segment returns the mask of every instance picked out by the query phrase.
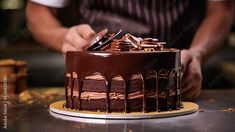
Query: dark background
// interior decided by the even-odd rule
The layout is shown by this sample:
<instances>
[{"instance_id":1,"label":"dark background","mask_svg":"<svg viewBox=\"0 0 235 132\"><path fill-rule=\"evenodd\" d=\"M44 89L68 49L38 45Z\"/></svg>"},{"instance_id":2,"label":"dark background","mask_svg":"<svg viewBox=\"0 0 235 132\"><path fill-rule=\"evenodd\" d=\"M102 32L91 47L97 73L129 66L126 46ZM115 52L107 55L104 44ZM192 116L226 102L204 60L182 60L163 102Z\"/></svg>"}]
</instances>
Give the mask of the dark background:
<instances>
[{"instance_id":1,"label":"dark background","mask_svg":"<svg viewBox=\"0 0 235 132\"><path fill-rule=\"evenodd\" d=\"M0 0L0 59L12 58L18 60L26 60L28 63L28 82L29 86L33 87L44 86L64 86L64 79L65 71L63 56L59 53L54 52L46 48L42 47L34 41L27 28L27 23L25 17L24 11L26 2L25 0ZM221 49L211 58L203 69L203 88L234 88L235 86L235 23L234 23L230 34ZM69 6L59 12L59 17L64 25L69 26L73 25L77 23L75 1L72 1Z\"/></svg>"}]
</instances>

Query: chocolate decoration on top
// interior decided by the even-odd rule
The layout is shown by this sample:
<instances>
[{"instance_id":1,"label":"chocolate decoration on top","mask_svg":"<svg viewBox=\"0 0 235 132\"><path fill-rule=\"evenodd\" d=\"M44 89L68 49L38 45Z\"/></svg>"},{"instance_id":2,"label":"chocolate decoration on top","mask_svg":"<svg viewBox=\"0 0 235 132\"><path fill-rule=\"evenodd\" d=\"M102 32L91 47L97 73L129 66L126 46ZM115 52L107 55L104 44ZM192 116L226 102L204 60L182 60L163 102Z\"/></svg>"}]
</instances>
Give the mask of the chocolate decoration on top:
<instances>
[{"instance_id":1,"label":"chocolate decoration on top","mask_svg":"<svg viewBox=\"0 0 235 132\"><path fill-rule=\"evenodd\" d=\"M118 36L122 31L123 30L119 30L117 33L113 34L115 33L109 34L107 34L107 31L105 29L103 30L100 32L101 34L96 37L98 38L94 40L98 40L94 42L96 43L91 44L92 45L86 49L89 51L95 51L102 50L100 49L104 47L109 44L110 44L110 42ZM94 41L90 42L92 43ZM104 31L103 33L102 31L103 31ZM106 32L105 34L105 30Z\"/></svg>"},{"instance_id":2,"label":"chocolate decoration on top","mask_svg":"<svg viewBox=\"0 0 235 132\"><path fill-rule=\"evenodd\" d=\"M121 111L125 113L134 111L141 112L175 110L180 108L181 101L180 98L180 51L176 49L170 49L165 47L165 43L160 42L156 39L152 38L138 38L138 40L131 35L126 35L120 39L110 41L108 45L110 46L108 50L104 51L70 51L66 53L66 93L66 107L68 108L80 110L103 111L110 112L119 112ZM137 75L136 81L139 82L137 86L141 87L137 92L140 94L135 98L130 98L129 95L133 93L133 83L135 80L131 79L135 75ZM89 99L89 92L95 89L87 86L87 81L94 82L93 88L96 85L101 86L93 92L91 96L95 96L96 90L100 98L94 98ZM86 78L94 73L99 74L102 79L100 80L95 79L87 80ZM110 97L115 91L120 95L124 94L124 98L116 98ZM120 87L121 91L117 89L114 91L113 87ZM86 92L86 98L82 97L81 94ZM118 75L120 79L113 80ZM100 96L103 91L106 96ZM150 95L153 91L155 94ZM133 41L132 38L138 41ZM150 52L149 48L152 48ZM121 84L123 85L116 85Z\"/></svg>"}]
</instances>

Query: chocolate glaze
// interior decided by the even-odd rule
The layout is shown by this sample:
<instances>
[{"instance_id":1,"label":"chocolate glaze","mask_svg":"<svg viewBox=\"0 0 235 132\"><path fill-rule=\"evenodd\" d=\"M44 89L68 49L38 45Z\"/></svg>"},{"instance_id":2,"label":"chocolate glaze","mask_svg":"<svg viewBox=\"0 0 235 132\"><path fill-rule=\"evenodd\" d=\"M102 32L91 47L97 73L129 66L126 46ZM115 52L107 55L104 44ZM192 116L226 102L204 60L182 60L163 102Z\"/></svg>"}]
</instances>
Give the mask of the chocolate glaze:
<instances>
[{"instance_id":1,"label":"chocolate glaze","mask_svg":"<svg viewBox=\"0 0 235 132\"><path fill-rule=\"evenodd\" d=\"M83 82L86 76L90 75L94 73L98 73L104 77L104 81L106 88L106 111L111 113L109 95L112 78L119 75L123 78L125 100L124 98L124 112L129 112L128 97L128 90L130 82L129 80L133 74L140 74L141 76L143 92L143 98L142 111L147 113L146 104L146 77L149 73L149 71L154 71L155 77L156 104L156 111L160 111L179 108L180 102L180 51L175 49L164 49L160 51L146 52L139 51L117 52L108 52L98 51L94 52L84 51L71 51L66 53L66 74L72 74L72 85L70 84L71 80L69 77L66 77L66 107L71 108L75 108L81 111L82 107L81 93L83 92ZM169 89L171 79L170 78L174 71L176 71L177 76L172 76L172 78L176 78L176 84L172 87L177 96L173 96L175 97L173 105L169 101L170 94ZM159 82L165 82L164 87L160 87ZM71 90L71 94L68 98L68 90ZM73 91L77 91L78 95L73 95ZM163 94L163 98L159 97ZM68 99L71 98L72 102ZM78 75L75 78L74 75ZM164 81L160 81L163 79Z\"/></svg>"}]
</instances>

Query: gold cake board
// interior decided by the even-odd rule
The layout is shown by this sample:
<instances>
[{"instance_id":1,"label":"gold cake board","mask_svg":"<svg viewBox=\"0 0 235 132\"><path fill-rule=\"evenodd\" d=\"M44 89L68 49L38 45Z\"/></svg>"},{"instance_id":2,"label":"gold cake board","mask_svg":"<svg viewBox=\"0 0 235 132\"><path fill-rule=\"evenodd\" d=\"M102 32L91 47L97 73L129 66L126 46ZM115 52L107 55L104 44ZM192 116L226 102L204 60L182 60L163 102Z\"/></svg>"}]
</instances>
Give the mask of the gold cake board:
<instances>
[{"instance_id":1,"label":"gold cake board","mask_svg":"<svg viewBox=\"0 0 235 132\"><path fill-rule=\"evenodd\" d=\"M179 110L166 111L158 112L150 112L146 113L140 112L129 112L131 113L114 112L110 113L100 112L84 111L84 110L79 111L65 108L63 106L65 102L65 100L61 101L59 101L55 102L50 105L50 111L51 115L55 117L60 118L67 120L80 121L81 117L84 121L85 117L87 119L96 119L119 120L135 120L142 119L161 118L168 117L179 116L194 113L199 109L198 105L192 102L182 102L184 107L185 108L183 108Z\"/></svg>"}]
</instances>

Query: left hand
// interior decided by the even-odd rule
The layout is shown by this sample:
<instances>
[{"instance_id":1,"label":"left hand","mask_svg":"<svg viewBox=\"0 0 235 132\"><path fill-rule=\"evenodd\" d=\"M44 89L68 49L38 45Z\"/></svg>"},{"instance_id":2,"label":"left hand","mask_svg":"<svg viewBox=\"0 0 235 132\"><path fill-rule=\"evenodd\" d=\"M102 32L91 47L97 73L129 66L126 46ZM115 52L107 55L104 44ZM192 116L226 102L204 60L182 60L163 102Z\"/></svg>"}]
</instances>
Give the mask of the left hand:
<instances>
[{"instance_id":1,"label":"left hand","mask_svg":"<svg viewBox=\"0 0 235 132\"><path fill-rule=\"evenodd\" d=\"M88 46L89 44L89 39L93 37L96 33L95 32L90 26L91 25L85 24L79 24L81 25L76 25L67 29L67 30L63 37L63 41L61 51L64 54L66 54L67 51L82 51L84 47Z\"/></svg>"},{"instance_id":2,"label":"left hand","mask_svg":"<svg viewBox=\"0 0 235 132\"><path fill-rule=\"evenodd\" d=\"M201 64L200 60L196 55L195 53L190 51L191 50L182 50L181 53L181 69L182 73L181 84L182 100L193 100L197 98L200 95L201 91L202 76L201 69Z\"/></svg>"}]
</instances>

